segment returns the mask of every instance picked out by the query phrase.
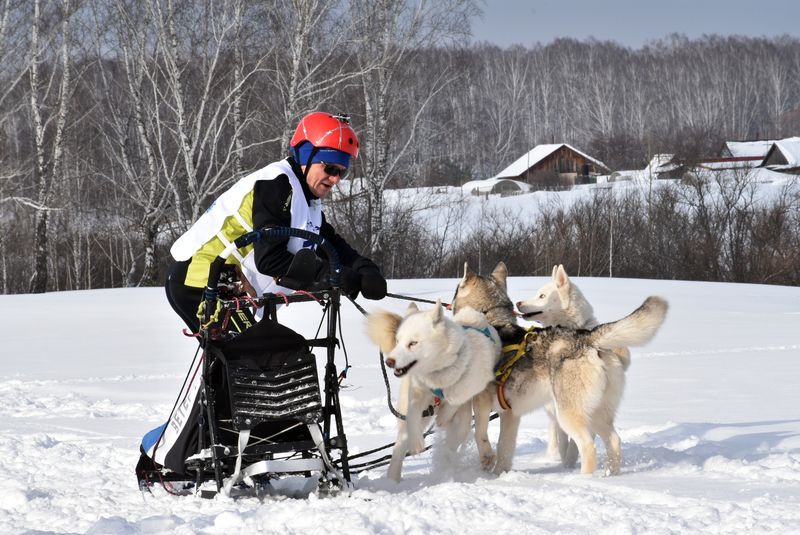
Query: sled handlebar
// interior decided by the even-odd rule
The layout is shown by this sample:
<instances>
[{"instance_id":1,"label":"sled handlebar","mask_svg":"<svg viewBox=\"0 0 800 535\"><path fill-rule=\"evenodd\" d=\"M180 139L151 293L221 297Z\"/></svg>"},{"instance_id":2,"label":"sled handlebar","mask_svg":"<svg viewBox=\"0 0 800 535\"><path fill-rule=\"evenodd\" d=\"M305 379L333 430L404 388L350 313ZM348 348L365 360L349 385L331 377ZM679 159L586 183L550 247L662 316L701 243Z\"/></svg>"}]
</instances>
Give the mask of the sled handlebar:
<instances>
[{"instance_id":1,"label":"sled handlebar","mask_svg":"<svg viewBox=\"0 0 800 535\"><path fill-rule=\"evenodd\" d=\"M338 253L335 249L326 239L319 235L305 230L289 227L275 227L254 230L242 235L231 244L211 263L207 285L204 292L204 300L213 301L217 296L217 287L222 270L227 260L234 250L267 238L299 237L309 241L322 248L329 260L330 268L330 285L335 288L339 287L342 269Z\"/></svg>"}]
</instances>

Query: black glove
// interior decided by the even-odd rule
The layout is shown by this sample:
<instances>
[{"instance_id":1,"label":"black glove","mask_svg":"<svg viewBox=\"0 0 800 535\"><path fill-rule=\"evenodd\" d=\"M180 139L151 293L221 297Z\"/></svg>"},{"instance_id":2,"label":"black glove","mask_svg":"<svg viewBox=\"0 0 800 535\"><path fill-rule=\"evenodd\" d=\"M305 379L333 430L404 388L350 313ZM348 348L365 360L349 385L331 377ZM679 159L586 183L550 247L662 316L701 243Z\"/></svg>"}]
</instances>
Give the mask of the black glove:
<instances>
[{"instance_id":1,"label":"black glove","mask_svg":"<svg viewBox=\"0 0 800 535\"><path fill-rule=\"evenodd\" d=\"M386 281L382 275L377 265L369 259L365 257L360 257L353 263L352 268L361 276L360 285L361 293L365 298L373 300L379 300L384 298L387 293L387 288Z\"/></svg>"},{"instance_id":2,"label":"black glove","mask_svg":"<svg viewBox=\"0 0 800 535\"><path fill-rule=\"evenodd\" d=\"M348 267L342 266L339 278L339 287L343 293L354 299L357 297L361 287L361 275L354 270ZM314 287L322 289L331 287L330 280L330 265L327 261L317 258L315 270L316 271Z\"/></svg>"},{"instance_id":3,"label":"black glove","mask_svg":"<svg viewBox=\"0 0 800 535\"><path fill-rule=\"evenodd\" d=\"M362 276L356 271L350 268L343 266L341 269L339 286L343 292L351 298L355 299L362 288Z\"/></svg>"},{"instance_id":4,"label":"black glove","mask_svg":"<svg viewBox=\"0 0 800 535\"><path fill-rule=\"evenodd\" d=\"M361 292L365 298L373 300L380 300L387 296L387 283L377 267L372 268L362 268L359 272L361 276Z\"/></svg>"},{"instance_id":5,"label":"black glove","mask_svg":"<svg viewBox=\"0 0 800 535\"><path fill-rule=\"evenodd\" d=\"M329 288L330 286L328 282L320 279L319 274L323 268L318 265L318 259L313 251L309 249L300 249L295 255L285 275L278 278L278 283L284 287L296 290L303 290L314 291Z\"/></svg>"}]
</instances>

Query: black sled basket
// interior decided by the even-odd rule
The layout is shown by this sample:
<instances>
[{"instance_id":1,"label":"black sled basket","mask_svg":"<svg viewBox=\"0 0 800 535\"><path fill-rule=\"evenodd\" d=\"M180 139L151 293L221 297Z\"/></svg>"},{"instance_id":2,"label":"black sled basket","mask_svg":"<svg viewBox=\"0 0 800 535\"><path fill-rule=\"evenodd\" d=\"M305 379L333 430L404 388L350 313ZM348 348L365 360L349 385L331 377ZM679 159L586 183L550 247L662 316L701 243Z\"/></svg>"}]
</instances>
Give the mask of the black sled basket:
<instances>
[{"instance_id":1,"label":"black sled basket","mask_svg":"<svg viewBox=\"0 0 800 535\"><path fill-rule=\"evenodd\" d=\"M306 340L283 325L266 319L230 342L220 344L211 351L225 365L231 424L236 431L253 428L265 422L293 419L308 424L321 422L323 416L316 359L309 349Z\"/></svg>"}]
</instances>

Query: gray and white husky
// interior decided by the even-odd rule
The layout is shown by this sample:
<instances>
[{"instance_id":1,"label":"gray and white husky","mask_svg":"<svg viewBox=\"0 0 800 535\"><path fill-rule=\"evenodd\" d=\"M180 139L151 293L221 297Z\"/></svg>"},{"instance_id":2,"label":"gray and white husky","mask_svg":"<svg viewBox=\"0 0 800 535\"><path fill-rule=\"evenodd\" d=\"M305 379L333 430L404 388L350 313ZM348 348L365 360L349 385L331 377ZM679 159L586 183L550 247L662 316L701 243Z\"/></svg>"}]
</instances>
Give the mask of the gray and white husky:
<instances>
[{"instance_id":1,"label":"gray and white husky","mask_svg":"<svg viewBox=\"0 0 800 535\"><path fill-rule=\"evenodd\" d=\"M438 300L433 310L419 311L415 304L410 305L405 318L387 311L372 312L367 318L367 333L371 340L379 346L384 354L386 365L394 369L394 375L403 378L400 388L399 410L407 419L398 421L398 433L387 476L396 481L400 480L403 460L407 452L415 455L424 449L424 412L435 396L442 400L436 415L436 424L446 430L446 446L454 452L465 440L469 432L472 397L485 389L494 378L494 367L501 343L498 334L489 324L485 316L469 307L463 307L451 320L444 315L441 304Z\"/></svg>"},{"instance_id":2,"label":"gray and white husky","mask_svg":"<svg viewBox=\"0 0 800 535\"><path fill-rule=\"evenodd\" d=\"M615 348L643 345L653 338L665 319L668 303L660 297L651 296L631 314L616 322L598 325L590 330L579 330L557 327L542 329L524 340L524 356L513 366L503 389L504 397L510 407L503 411L498 401L498 384L492 383L472 400L475 417L475 434L482 466L498 474L511 469L520 419L525 414L552 402L559 425L576 444L580 454L582 474L592 474L596 468L595 434L601 437L609 454L604 472L611 474L619 473L621 460L620 440L614 427L614 418L621 399L624 376L623 365L614 352ZM452 303L455 312L466 306L482 311L506 344L521 341L526 331L517 325L513 304L508 296L506 283L507 271L502 261L488 277L477 275L465 267L465 274L458 286ZM496 456L488 439L488 422L492 407L500 412L501 427Z\"/></svg>"},{"instance_id":3,"label":"gray and white husky","mask_svg":"<svg viewBox=\"0 0 800 535\"><path fill-rule=\"evenodd\" d=\"M533 297L516 303L517 309L526 320L534 320L545 327L558 326L576 329L590 329L599 324L594 315L593 308L576 284L569 278L562 264L553 267L551 280L536 291ZM558 426L553 405L549 403L545 408L550 417L548 451L548 455L552 458L558 453L563 464L568 467L573 467L577 459L577 452L574 441L568 442L566 435ZM626 348L616 348L612 351L620 361L625 372L630 364L630 351Z\"/></svg>"}]
</instances>

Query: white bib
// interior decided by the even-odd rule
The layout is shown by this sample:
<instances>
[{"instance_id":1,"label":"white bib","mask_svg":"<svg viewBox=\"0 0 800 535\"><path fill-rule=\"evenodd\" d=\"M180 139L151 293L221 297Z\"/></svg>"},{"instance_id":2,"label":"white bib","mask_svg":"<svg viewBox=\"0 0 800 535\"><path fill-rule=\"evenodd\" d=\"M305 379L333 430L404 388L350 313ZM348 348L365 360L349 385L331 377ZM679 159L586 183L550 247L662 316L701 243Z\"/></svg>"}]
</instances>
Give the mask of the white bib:
<instances>
[{"instance_id":1,"label":"white bib","mask_svg":"<svg viewBox=\"0 0 800 535\"><path fill-rule=\"evenodd\" d=\"M300 182L286 159L273 163L244 177L216 199L208 209L172 246L170 250L173 257L179 261L188 260L211 239L218 236L228 217L234 217L248 230L252 230L252 212L243 222L239 210L243 200L259 180L272 180L281 175L287 175L292 189L291 212L291 227L319 234L322 222L322 207L320 199L312 199L308 204ZM243 258L239 257L243 273L259 295L268 292L276 293L281 291L289 293L293 291L277 285L272 277L259 272L255 266L254 251L252 250ZM314 248L314 244L301 238L290 237L286 249L293 254L303 248ZM239 236L224 236L229 242L235 240Z\"/></svg>"}]
</instances>

